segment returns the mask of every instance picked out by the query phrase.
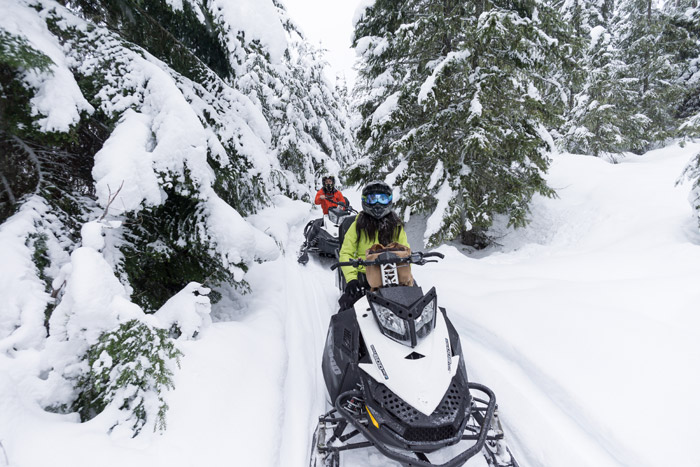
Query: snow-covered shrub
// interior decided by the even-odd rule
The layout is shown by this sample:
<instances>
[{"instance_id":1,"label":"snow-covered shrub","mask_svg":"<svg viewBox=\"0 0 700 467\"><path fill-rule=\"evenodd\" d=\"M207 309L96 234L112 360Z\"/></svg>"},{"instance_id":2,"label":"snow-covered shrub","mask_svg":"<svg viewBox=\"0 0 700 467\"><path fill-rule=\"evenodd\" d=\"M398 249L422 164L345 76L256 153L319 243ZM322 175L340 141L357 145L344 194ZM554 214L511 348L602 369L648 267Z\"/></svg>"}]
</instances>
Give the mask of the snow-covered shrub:
<instances>
[{"instance_id":1,"label":"snow-covered shrub","mask_svg":"<svg viewBox=\"0 0 700 467\"><path fill-rule=\"evenodd\" d=\"M89 367L89 371L78 379L77 389L81 392L73 407L84 421L93 418L111 404L122 412L118 420L112 428L118 424L126 424L136 436L145 426L155 430L165 430L165 414L168 407L163 398L163 392L173 388L173 364L179 365L180 352L169 337L166 330L153 328L136 319L121 324L118 329L102 334L96 344L90 347L84 357Z\"/></svg>"},{"instance_id":2,"label":"snow-covered shrub","mask_svg":"<svg viewBox=\"0 0 700 467\"><path fill-rule=\"evenodd\" d=\"M196 282L192 282L171 298L154 314L160 327L167 329L177 337L181 336L185 339L190 339L196 337L200 331L211 324L211 303L208 295L211 290Z\"/></svg>"}]
</instances>

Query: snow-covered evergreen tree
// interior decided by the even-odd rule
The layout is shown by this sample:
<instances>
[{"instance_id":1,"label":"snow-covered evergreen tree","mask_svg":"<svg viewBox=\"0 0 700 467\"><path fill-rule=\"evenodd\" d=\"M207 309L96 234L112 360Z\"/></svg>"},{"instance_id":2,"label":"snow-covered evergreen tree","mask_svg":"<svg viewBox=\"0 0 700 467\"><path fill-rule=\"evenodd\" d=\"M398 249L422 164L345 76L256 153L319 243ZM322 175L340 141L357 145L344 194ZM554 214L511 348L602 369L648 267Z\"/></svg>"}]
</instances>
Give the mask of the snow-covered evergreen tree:
<instances>
[{"instance_id":1,"label":"snow-covered evergreen tree","mask_svg":"<svg viewBox=\"0 0 700 467\"><path fill-rule=\"evenodd\" d=\"M696 136L700 134L700 8L694 0L677 0L672 2L667 2L665 9L670 16L672 24L686 35L677 44L679 56L684 65L681 81L686 89L684 99L677 112L681 121L680 132L681 136Z\"/></svg>"},{"instance_id":2,"label":"snow-covered evergreen tree","mask_svg":"<svg viewBox=\"0 0 700 467\"><path fill-rule=\"evenodd\" d=\"M147 427L152 431L165 429L166 423L165 415L168 407L163 398L164 391L175 387L172 380L174 365L178 363L181 353L169 338L166 330L152 328L137 319L133 319L122 324L115 330L102 334L97 343L88 349L87 356L88 371L80 376L77 384L80 394L74 405L83 420L88 420L100 413L110 404L114 404L124 411L123 419L117 421L137 434Z\"/></svg>"},{"instance_id":3,"label":"snow-covered evergreen tree","mask_svg":"<svg viewBox=\"0 0 700 467\"><path fill-rule=\"evenodd\" d=\"M622 67L619 51L611 31L614 9L612 0L600 0L592 2L573 0L568 0L561 6L564 20L574 25L575 36L584 44L577 59L578 65L575 75L579 78L571 83L571 100L565 123L561 131L561 145L568 151L599 156L603 155L614 158L614 154L624 150L624 134L620 126L628 117L623 106L615 102L620 91L619 71Z\"/></svg>"},{"instance_id":4,"label":"snow-covered evergreen tree","mask_svg":"<svg viewBox=\"0 0 700 467\"><path fill-rule=\"evenodd\" d=\"M700 136L700 7L695 0L675 0L666 4L666 11L671 17L672 23L687 34L679 44L679 53L685 61L686 66L681 77L681 82L685 85L686 91L685 98L678 110L678 116L681 122L680 127L680 136L694 138ZM690 161L682 176L692 183L692 189L689 195L689 201L698 218L698 225L700 229L700 153Z\"/></svg>"},{"instance_id":5,"label":"snow-covered evergreen tree","mask_svg":"<svg viewBox=\"0 0 700 467\"><path fill-rule=\"evenodd\" d=\"M621 0L616 15L615 28L622 67L618 76L621 86L616 105L623 107L626 115L622 129L625 139L624 148L639 154L675 135L678 124L676 119L677 111L684 96L684 88L680 80L686 62L679 53L684 47L683 43L686 38L684 32L671 22L668 14L656 7L652 0Z\"/></svg>"},{"instance_id":6,"label":"snow-covered evergreen tree","mask_svg":"<svg viewBox=\"0 0 700 467\"><path fill-rule=\"evenodd\" d=\"M425 238L430 245L448 239L459 238L468 245L483 246L489 242L486 232L497 214L507 215L510 225L521 226L527 222L528 204L534 194L554 195L542 177L548 165L547 152L553 143L546 129L556 111L551 100L542 96L552 88L550 70L562 25L551 8L537 1L466 3L457 1L412 0L401 2L378 2L366 9L356 25L355 44L362 54L360 110L364 119L357 136L367 155L347 171L352 181L364 181L385 177L401 191L398 201L406 219L412 212L430 213Z\"/></svg>"},{"instance_id":7,"label":"snow-covered evergreen tree","mask_svg":"<svg viewBox=\"0 0 700 467\"><path fill-rule=\"evenodd\" d=\"M66 0L62 2L11 0L11 16L0 17L0 221L0 237L13 245L12 282L7 286L9 310L3 309L0 349L47 348L46 369L56 393L41 401L44 406L69 407L77 399L83 415L91 413L77 393L91 385L76 386L94 367L101 342L117 342L133 330L155 346L145 354L124 352L118 364L129 366L128 355L162 356L158 350L168 353L168 339L151 339L160 327L189 339L208 323L209 299L218 295L199 285L246 288L245 273L250 263L274 258L280 253L274 240L245 220L279 194L301 199L315 186L319 172L338 171L340 163L355 157L343 101L323 76L323 56L304 41L278 1L108 1ZM118 402L116 370L112 370L98 407ZM123 398L122 410L138 411L138 400ZM31 300L13 300L14 295L38 289ZM138 426L158 424L137 414ZM145 392L161 390L147 382L140 386ZM160 364L153 359L147 367L159 372ZM132 319L144 324L119 328ZM169 304L177 298L179 313Z\"/></svg>"},{"instance_id":8,"label":"snow-covered evergreen tree","mask_svg":"<svg viewBox=\"0 0 700 467\"><path fill-rule=\"evenodd\" d=\"M391 146L410 130L395 123L399 118L395 113L403 79L409 75L411 57L407 49L409 41L413 34L408 27L402 27L403 23L409 23L413 15L419 14L409 2L399 2L383 0L377 0L356 19L354 43L357 52L362 58L361 66L358 71L359 78L354 90L357 109L363 119L356 133L364 156L348 173L350 182L356 182L373 177L372 171L378 176L390 170L398 164L397 155Z\"/></svg>"}]
</instances>

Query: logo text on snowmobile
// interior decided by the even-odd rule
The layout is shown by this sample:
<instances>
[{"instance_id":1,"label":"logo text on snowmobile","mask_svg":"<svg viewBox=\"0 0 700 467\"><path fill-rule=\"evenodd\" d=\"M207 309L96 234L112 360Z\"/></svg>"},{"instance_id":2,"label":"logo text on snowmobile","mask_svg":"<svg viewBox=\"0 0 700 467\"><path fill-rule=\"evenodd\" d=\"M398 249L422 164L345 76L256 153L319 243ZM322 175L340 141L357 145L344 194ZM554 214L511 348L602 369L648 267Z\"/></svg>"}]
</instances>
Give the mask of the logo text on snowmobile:
<instances>
[{"instance_id":1,"label":"logo text on snowmobile","mask_svg":"<svg viewBox=\"0 0 700 467\"><path fill-rule=\"evenodd\" d=\"M446 337L445 342L446 342L447 358L447 366L448 372L451 372L452 356L452 354L450 344L448 339Z\"/></svg>"},{"instance_id":2,"label":"logo text on snowmobile","mask_svg":"<svg viewBox=\"0 0 700 467\"><path fill-rule=\"evenodd\" d=\"M335 375L341 375L342 373L341 369L340 369L332 352L330 352L330 359L329 357L330 365L332 370ZM332 349L334 344L334 339L333 334L334 333L330 332L328 338L328 342L327 347L328 345L330 349Z\"/></svg>"},{"instance_id":3,"label":"logo text on snowmobile","mask_svg":"<svg viewBox=\"0 0 700 467\"><path fill-rule=\"evenodd\" d=\"M382 282L383 286L395 285L399 285L398 269L396 264L380 264L382 278Z\"/></svg>"},{"instance_id":4,"label":"logo text on snowmobile","mask_svg":"<svg viewBox=\"0 0 700 467\"><path fill-rule=\"evenodd\" d=\"M389 379L388 375L382 363L374 346L374 345L369 346L371 347L373 355L373 359L374 359L376 365L383 375L386 381L387 380Z\"/></svg>"}]
</instances>

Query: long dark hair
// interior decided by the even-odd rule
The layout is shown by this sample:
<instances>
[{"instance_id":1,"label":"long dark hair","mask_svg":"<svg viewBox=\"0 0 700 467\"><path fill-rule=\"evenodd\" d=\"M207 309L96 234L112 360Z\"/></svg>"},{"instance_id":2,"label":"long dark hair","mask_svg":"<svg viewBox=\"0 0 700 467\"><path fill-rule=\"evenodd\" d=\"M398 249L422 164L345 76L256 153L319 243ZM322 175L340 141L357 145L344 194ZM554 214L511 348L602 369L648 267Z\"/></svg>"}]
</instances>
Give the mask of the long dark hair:
<instances>
[{"instance_id":1,"label":"long dark hair","mask_svg":"<svg viewBox=\"0 0 700 467\"><path fill-rule=\"evenodd\" d=\"M357 239L358 245L363 232L371 241L378 232L378 242L383 245L387 245L393 241L400 233L403 228L403 223L393 209L390 213L378 220L364 212L360 212L357 217L356 225Z\"/></svg>"}]
</instances>

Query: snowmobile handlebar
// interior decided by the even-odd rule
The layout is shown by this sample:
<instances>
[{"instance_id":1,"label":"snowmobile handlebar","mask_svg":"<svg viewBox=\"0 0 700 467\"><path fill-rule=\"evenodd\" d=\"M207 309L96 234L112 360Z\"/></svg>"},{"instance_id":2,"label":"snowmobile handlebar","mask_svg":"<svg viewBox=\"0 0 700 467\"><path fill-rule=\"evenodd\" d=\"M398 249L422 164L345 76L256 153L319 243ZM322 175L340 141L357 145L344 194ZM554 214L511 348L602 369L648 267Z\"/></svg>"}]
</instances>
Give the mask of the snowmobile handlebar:
<instances>
[{"instance_id":1,"label":"snowmobile handlebar","mask_svg":"<svg viewBox=\"0 0 700 467\"><path fill-rule=\"evenodd\" d=\"M368 266L388 264L412 264L423 265L429 262L438 262L435 260L427 260L426 258L436 257L441 259L444 258L444 254L437 252L429 252L425 253L421 252L415 252L407 257L400 257L396 256L385 258L378 258L372 261L368 261L361 259L352 259L346 262L339 262L332 265L330 270L334 270L342 266L351 266L356 268L359 266Z\"/></svg>"},{"instance_id":2,"label":"snowmobile handlebar","mask_svg":"<svg viewBox=\"0 0 700 467\"><path fill-rule=\"evenodd\" d=\"M326 198L326 202L327 201L338 206L343 208L349 211L357 214L359 212L353 208L347 203L345 203L341 201L336 202L335 200Z\"/></svg>"}]
</instances>

